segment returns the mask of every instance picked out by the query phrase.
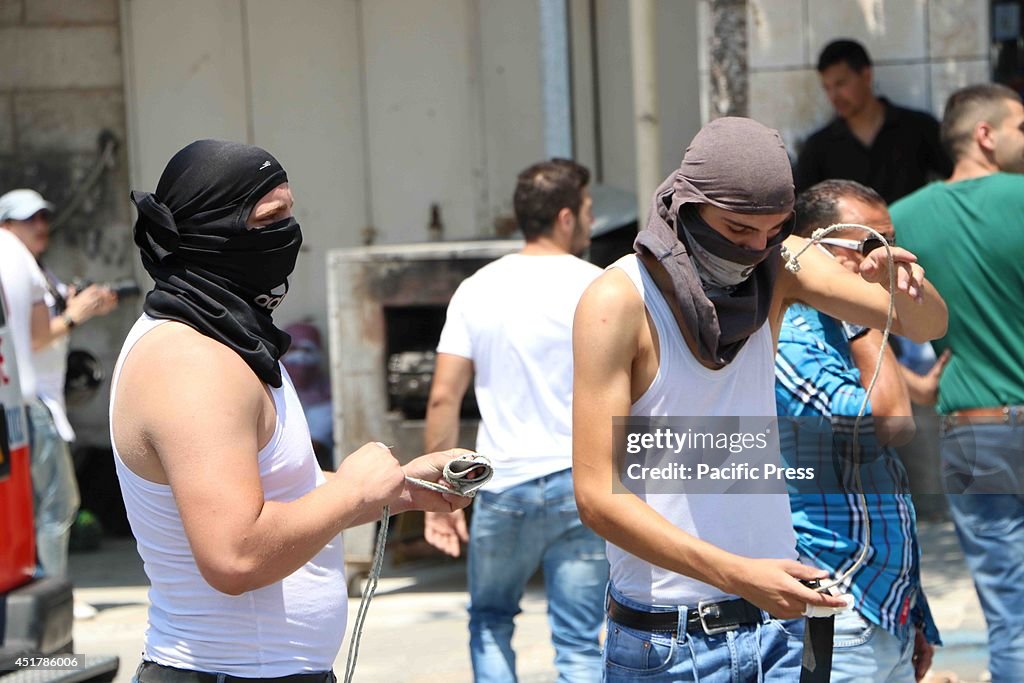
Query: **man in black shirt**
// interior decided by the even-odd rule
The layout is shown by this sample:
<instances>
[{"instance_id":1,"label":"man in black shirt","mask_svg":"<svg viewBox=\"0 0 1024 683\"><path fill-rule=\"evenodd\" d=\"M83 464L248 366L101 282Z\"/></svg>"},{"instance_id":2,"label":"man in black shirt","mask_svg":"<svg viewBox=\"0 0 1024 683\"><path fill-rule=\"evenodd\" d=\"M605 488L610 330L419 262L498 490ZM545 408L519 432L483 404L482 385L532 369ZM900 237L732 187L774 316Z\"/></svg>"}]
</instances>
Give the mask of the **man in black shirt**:
<instances>
[{"instance_id":1,"label":"man in black shirt","mask_svg":"<svg viewBox=\"0 0 1024 683\"><path fill-rule=\"evenodd\" d=\"M896 106L873 93L871 60L863 46L853 40L836 40L826 46L820 55L817 67L823 87L837 115L832 122L809 137L800 154L795 173L795 184L798 192L826 179L851 179L874 188L889 204L921 187L933 177L946 178L952 171L952 165L939 143L939 123L929 114Z\"/></svg>"}]
</instances>

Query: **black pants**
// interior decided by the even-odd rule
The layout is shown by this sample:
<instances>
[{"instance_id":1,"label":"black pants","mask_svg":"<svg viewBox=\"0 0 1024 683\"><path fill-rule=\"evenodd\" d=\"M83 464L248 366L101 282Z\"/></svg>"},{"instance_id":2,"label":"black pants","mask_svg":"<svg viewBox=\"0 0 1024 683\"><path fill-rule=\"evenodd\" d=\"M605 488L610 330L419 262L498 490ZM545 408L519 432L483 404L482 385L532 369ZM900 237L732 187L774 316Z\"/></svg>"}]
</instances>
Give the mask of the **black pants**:
<instances>
[{"instance_id":1,"label":"black pants","mask_svg":"<svg viewBox=\"0 0 1024 683\"><path fill-rule=\"evenodd\" d=\"M333 671L294 674L286 676L269 678L248 678L216 673L189 670L170 667L147 661L143 661L138 668L132 682L147 683L336 683L336 678Z\"/></svg>"}]
</instances>

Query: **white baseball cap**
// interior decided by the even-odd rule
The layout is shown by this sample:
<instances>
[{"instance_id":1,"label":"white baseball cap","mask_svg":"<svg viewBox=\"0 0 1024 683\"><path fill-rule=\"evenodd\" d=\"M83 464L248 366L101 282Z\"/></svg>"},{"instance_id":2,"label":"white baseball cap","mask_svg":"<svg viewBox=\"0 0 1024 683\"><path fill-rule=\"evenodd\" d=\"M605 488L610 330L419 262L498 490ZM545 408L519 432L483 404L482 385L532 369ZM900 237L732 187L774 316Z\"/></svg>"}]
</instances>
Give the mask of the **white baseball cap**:
<instances>
[{"instance_id":1,"label":"white baseball cap","mask_svg":"<svg viewBox=\"0 0 1024 683\"><path fill-rule=\"evenodd\" d=\"M39 193L31 189L17 189L0 196L0 222L11 220L27 220L40 211L45 210L52 213L55 208L54 204L45 200Z\"/></svg>"}]
</instances>

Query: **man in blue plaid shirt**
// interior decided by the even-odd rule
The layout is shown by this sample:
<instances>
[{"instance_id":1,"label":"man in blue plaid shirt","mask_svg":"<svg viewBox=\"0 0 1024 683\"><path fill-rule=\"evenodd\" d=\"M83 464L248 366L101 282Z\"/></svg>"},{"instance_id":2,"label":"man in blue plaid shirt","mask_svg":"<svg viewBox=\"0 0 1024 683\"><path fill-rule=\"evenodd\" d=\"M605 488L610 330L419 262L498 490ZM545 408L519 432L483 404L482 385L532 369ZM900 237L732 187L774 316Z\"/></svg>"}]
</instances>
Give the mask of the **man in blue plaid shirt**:
<instances>
[{"instance_id":1,"label":"man in blue plaid shirt","mask_svg":"<svg viewBox=\"0 0 1024 683\"><path fill-rule=\"evenodd\" d=\"M920 582L915 513L907 488L905 470L890 447L912 436L911 416L910 398L891 349L886 346L881 374L869 400L868 419L863 420L858 444L861 473L870 516L870 548L866 560L841 587L855 598L854 608L836 617L832 681L920 681L930 666L934 645L940 642ZM802 418L794 423L780 422L782 454L787 465L808 464L808 458L818 458L819 472L833 471L833 465L851 461L853 424L866 394L865 384L873 371L883 339L880 331L850 326L800 303L788 308L779 338L775 369L778 415ZM858 495L819 482L822 492L791 491L791 507L801 556L839 576L852 566L863 548L864 519ZM873 190L849 180L830 180L813 186L798 197L796 234L804 236L835 223L861 223L876 229L892 243L893 229L884 200ZM866 253L881 243L862 230L847 229L829 234L820 245L845 266L855 271ZM830 435L825 442L806 437L815 422L824 422Z\"/></svg>"}]
</instances>

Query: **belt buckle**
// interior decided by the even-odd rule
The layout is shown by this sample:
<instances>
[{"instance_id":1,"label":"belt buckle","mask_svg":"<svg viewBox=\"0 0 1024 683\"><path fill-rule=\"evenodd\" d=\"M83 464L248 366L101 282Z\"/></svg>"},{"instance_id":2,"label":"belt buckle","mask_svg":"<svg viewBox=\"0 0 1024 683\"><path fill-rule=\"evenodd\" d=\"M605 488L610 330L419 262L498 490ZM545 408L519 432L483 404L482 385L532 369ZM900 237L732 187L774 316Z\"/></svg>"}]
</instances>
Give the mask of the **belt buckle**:
<instances>
[{"instance_id":1,"label":"belt buckle","mask_svg":"<svg viewBox=\"0 0 1024 683\"><path fill-rule=\"evenodd\" d=\"M714 635L738 629L740 624L727 624L723 626L713 627L709 627L707 622L706 617L716 617L720 615L720 609L718 606L718 601L699 601L697 608L699 620L706 635ZM715 613L711 614L712 610Z\"/></svg>"}]
</instances>

